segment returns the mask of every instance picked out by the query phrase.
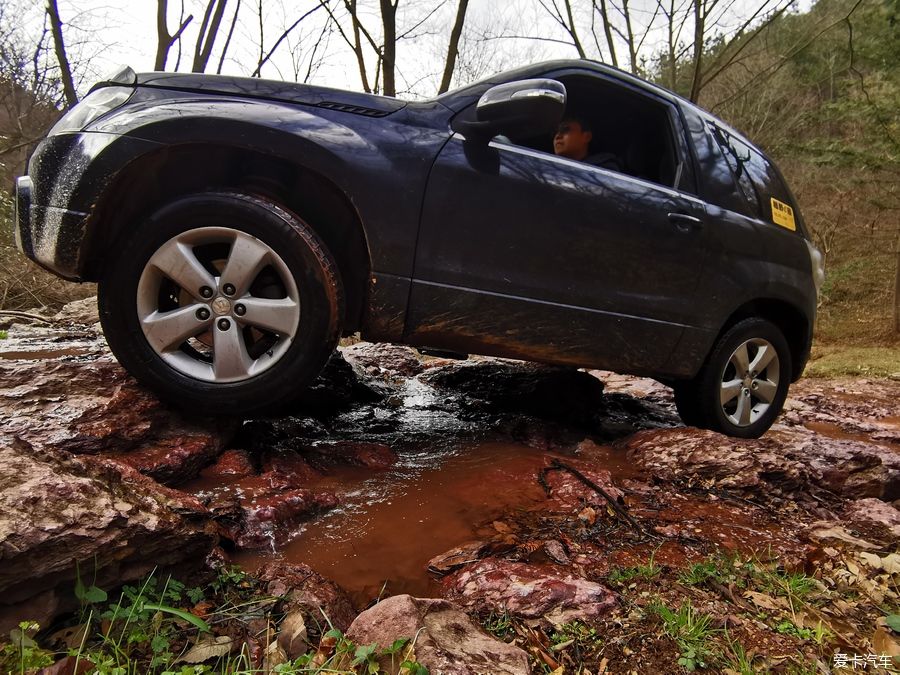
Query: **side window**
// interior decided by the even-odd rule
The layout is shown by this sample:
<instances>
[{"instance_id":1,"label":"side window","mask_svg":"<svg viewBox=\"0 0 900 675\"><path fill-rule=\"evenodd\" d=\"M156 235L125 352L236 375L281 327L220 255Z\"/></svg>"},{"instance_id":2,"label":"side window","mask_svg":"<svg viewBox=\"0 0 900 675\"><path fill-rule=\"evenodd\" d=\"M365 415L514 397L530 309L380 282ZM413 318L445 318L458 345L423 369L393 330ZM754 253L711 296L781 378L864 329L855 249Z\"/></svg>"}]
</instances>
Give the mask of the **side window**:
<instances>
[{"instance_id":1,"label":"side window","mask_svg":"<svg viewBox=\"0 0 900 675\"><path fill-rule=\"evenodd\" d=\"M743 196L749 205L754 216L761 217L762 213L759 194L757 186L751 177L751 168L754 151L746 144L738 138L729 133L717 125L710 123L710 129L725 157L726 161Z\"/></svg>"},{"instance_id":2,"label":"side window","mask_svg":"<svg viewBox=\"0 0 900 675\"><path fill-rule=\"evenodd\" d=\"M565 85L567 92L567 115L583 121L590 130L592 137L586 162L661 185L696 194L696 185L691 165L685 161L684 143L678 143L673 126L674 110L665 102L616 82L585 74L563 74L555 78ZM502 139L515 144L554 155L555 151L552 135ZM598 158L610 157L612 161L601 163Z\"/></svg>"},{"instance_id":3,"label":"side window","mask_svg":"<svg viewBox=\"0 0 900 675\"><path fill-rule=\"evenodd\" d=\"M744 196L753 209L756 217L783 225L788 220L791 224L789 229L794 229L794 201L774 165L757 150L716 125L711 124L716 138L725 155L734 176Z\"/></svg>"},{"instance_id":4,"label":"side window","mask_svg":"<svg viewBox=\"0 0 900 675\"><path fill-rule=\"evenodd\" d=\"M682 104L681 111L690 135L699 174L699 181L702 185L702 196L708 202L725 209L750 216L746 203L739 193L735 180L717 140L715 140L711 126L689 106Z\"/></svg>"}]
</instances>

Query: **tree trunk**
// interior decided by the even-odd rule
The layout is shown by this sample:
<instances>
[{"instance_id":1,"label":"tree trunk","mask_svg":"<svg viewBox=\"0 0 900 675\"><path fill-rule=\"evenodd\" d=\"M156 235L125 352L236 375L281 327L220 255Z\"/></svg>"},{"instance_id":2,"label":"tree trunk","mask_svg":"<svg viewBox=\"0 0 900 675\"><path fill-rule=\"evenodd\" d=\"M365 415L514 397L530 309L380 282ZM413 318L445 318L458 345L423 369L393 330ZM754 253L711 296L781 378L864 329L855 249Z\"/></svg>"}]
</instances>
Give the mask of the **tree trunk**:
<instances>
[{"instance_id":1,"label":"tree trunk","mask_svg":"<svg viewBox=\"0 0 900 675\"><path fill-rule=\"evenodd\" d=\"M345 0L345 5L351 17L353 33L353 40L352 47L355 54L360 75L363 89L366 93L371 93L372 89L368 79L361 39L360 28L360 22L357 13L356 0Z\"/></svg>"},{"instance_id":2,"label":"tree trunk","mask_svg":"<svg viewBox=\"0 0 900 675\"><path fill-rule=\"evenodd\" d=\"M629 51L629 55L630 71L636 75L638 74L637 55L637 49L635 43L635 38L631 21L630 12L628 5L628 0L623 0L623 6L622 11L626 24L627 44Z\"/></svg>"},{"instance_id":3,"label":"tree trunk","mask_svg":"<svg viewBox=\"0 0 900 675\"><path fill-rule=\"evenodd\" d=\"M704 43L705 25L706 16L705 11L705 0L694 0L695 25L694 36L692 75L692 81L690 93L690 100L696 104L699 96L701 85L701 76L702 56Z\"/></svg>"},{"instance_id":4,"label":"tree trunk","mask_svg":"<svg viewBox=\"0 0 900 675\"><path fill-rule=\"evenodd\" d=\"M396 11L399 0L393 3L389 0L380 0L383 28L384 43L382 53L383 94L392 97L396 96L395 74L396 54Z\"/></svg>"},{"instance_id":5,"label":"tree trunk","mask_svg":"<svg viewBox=\"0 0 900 675\"><path fill-rule=\"evenodd\" d=\"M62 24L59 14L56 0L47 0L47 6L46 10L50 19L56 56L60 69L67 109L72 107L78 103L78 98L75 89L69 61L66 53L62 30Z\"/></svg>"},{"instance_id":6,"label":"tree trunk","mask_svg":"<svg viewBox=\"0 0 900 675\"><path fill-rule=\"evenodd\" d=\"M192 72L199 73L205 72L224 13L227 0L209 0L202 25L197 40L192 68Z\"/></svg>"},{"instance_id":7,"label":"tree trunk","mask_svg":"<svg viewBox=\"0 0 900 675\"><path fill-rule=\"evenodd\" d=\"M167 8L168 0L157 0L157 50L154 65L154 71L164 71L168 53L172 43L172 36L168 33L167 18Z\"/></svg>"},{"instance_id":8,"label":"tree trunk","mask_svg":"<svg viewBox=\"0 0 900 675\"><path fill-rule=\"evenodd\" d=\"M241 4L241 0L237 0L236 8L226 40L225 44L221 53L216 73L221 74L226 54L231 42L240 10Z\"/></svg>"},{"instance_id":9,"label":"tree trunk","mask_svg":"<svg viewBox=\"0 0 900 675\"><path fill-rule=\"evenodd\" d=\"M574 21L570 0L565 0L565 6L567 14L568 26L568 32L569 32L580 58L585 59L586 55L578 35Z\"/></svg>"},{"instance_id":10,"label":"tree trunk","mask_svg":"<svg viewBox=\"0 0 900 675\"><path fill-rule=\"evenodd\" d=\"M438 94L448 91L452 78L458 53L458 49L468 4L468 0L459 0L455 22L451 32L446 63Z\"/></svg>"},{"instance_id":11,"label":"tree trunk","mask_svg":"<svg viewBox=\"0 0 900 675\"><path fill-rule=\"evenodd\" d=\"M194 16L189 15L180 25L177 31L172 35L169 34L167 24L167 0L157 0L157 50L154 65L154 70L159 71L165 70L168 54L171 47L179 38Z\"/></svg>"},{"instance_id":12,"label":"tree trunk","mask_svg":"<svg viewBox=\"0 0 900 675\"><path fill-rule=\"evenodd\" d=\"M614 67L618 67L618 63L612 31L606 4L606 0L601 0L599 9L604 29L606 40L610 54L611 62ZM627 12L627 0L624 5Z\"/></svg>"}]
</instances>

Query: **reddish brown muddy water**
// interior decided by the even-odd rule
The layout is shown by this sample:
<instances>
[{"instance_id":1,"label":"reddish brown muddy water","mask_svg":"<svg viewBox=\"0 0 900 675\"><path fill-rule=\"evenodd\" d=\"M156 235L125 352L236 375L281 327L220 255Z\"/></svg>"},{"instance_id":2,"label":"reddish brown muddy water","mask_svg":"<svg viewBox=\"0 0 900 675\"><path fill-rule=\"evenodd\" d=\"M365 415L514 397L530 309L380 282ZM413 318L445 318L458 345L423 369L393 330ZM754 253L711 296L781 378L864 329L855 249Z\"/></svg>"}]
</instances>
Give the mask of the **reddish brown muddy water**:
<instances>
[{"instance_id":1,"label":"reddish brown muddy water","mask_svg":"<svg viewBox=\"0 0 900 675\"><path fill-rule=\"evenodd\" d=\"M437 594L437 581L426 571L430 559L464 543L484 536L487 529L494 535L493 522L516 510L528 510L542 503L547 498L536 477L554 456L565 457L511 442L478 442L447 448L401 453L396 466L380 472L369 468L338 467L306 487L337 493L342 505L301 525L295 537L283 546L262 551L238 551L232 560L250 571L273 559L304 563L341 585L358 605L364 606L380 595L407 593L424 597ZM218 481L202 479L187 486L190 491L198 493L226 488ZM620 464L611 448L599 448L611 464ZM613 468L603 461L599 467Z\"/></svg>"},{"instance_id":2,"label":"reddish brown muddy water","mask_svg":"<svg viewBox=\"0 0 900 675\"><path fill-rule=\"evenodd\" d=\"M333 490L343 502L340 507L305 524L297 537L276 552L242 552L234 560L249 570L274 558L305 563L345 588L357 603L365 604L380 594L408 593L424 597L436 594L436 584L426 571L429 559L476 537L478 524L489 523L511 509L531 507L546 498L536 478L547 457L544 453L522 445L487 442L460 448L443 458L401 457L396 467L384 472L346 468L337 469L315 485L315 489Z\"/></svg>"}]
</instances>

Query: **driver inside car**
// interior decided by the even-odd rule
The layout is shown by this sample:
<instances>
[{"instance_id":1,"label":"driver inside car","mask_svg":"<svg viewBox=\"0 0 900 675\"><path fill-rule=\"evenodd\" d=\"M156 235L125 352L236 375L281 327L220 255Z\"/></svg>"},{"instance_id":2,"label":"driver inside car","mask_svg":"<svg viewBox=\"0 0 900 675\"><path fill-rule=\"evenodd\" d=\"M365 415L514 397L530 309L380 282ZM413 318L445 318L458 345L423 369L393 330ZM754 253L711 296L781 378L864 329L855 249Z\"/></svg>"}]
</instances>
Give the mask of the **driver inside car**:
<instances>
[{"instance_id":1,"label":"driver inside car","mask_svg":"<svg viewBox=\"0 0 900 675\"><path fill-rule=\"evenodd\" d=\"M577 115L566 115L558 126L553 139L553 147L556 155L583 162L599 167L616 171L622 171L622 166L619 160L614 154L607 152L590 153L590 146L593 136L590 124L585 118Z\"/></svg>"}]
</instances>

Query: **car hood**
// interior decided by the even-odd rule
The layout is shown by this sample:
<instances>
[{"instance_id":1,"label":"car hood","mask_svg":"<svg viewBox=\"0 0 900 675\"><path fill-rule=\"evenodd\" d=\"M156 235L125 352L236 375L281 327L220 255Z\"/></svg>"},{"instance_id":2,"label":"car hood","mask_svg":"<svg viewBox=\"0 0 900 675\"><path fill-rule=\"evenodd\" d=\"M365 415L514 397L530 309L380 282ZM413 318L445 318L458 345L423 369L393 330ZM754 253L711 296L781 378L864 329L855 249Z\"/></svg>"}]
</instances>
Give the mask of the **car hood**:
<instances>
[{"instance_id":1,"label":"car hood","mask_svg":"<svg viewBox=\"0 0 900 675\"><path fill-rule=\"evenodd\" d=\"M153 72L137 74L136 86L193 91L198 93L221 94L246 98L269 100L317 106L376 117L386 116L405 107L408 102L392 98L342 90L319 86L253 78L215 75Z\"/></svg>"}]
</instances>

